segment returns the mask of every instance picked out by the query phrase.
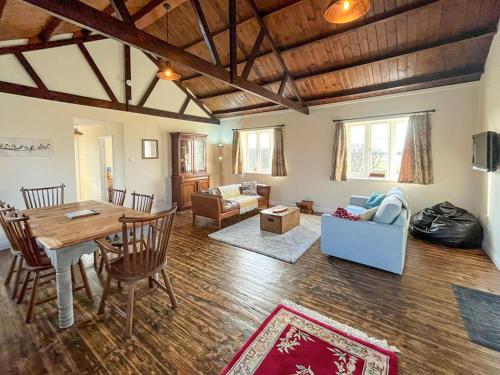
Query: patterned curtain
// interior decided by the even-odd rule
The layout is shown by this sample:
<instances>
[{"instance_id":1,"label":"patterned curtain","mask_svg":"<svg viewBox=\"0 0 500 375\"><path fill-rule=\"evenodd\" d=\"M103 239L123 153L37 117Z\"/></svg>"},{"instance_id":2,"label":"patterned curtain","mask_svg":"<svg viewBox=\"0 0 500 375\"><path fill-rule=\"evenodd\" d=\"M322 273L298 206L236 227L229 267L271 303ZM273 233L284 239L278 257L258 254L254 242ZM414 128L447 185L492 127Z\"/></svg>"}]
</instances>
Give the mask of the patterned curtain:
<instances>
[{"instance_id":1,"label":"patterned curtain","mask_svg":"<svg viewBox=\"0 0 500 375\"><path fill-rule=\"evenodd\" d=\"M272 158L272 176L287 176L287 171L285 161L284 153L283 134L282 127L276 127L273 132L274 136L274 146Z\"/></svg>"},{"instance_id":2,"label":"patterned curtain","mask_svg":"<svg viewBox=\"0 0 500 375\"><path fill-rule=\"evenodd\" d=\"M333 151L331 176L330 179L334 181L347 181L347 162L346 133L345 124L339 120L334 123Z\"/></svg>"},{"instance_id":3,"label":"patterned curtain","mask_svg":"<svg viewBox=\"0 0 500 375\"><path fill-rule=\"evenodd\" d=\"M240 130L233 130L232 157L232 174L243 174L243 152L241 144L240 134Z\"/></svg>"},{"instance_id":4,"label":"patterned curtain","mask_svg":"<svg viewBox=\"0 0 500 375\"><path fill-rule=\"evenodd\" d=\"M433 183L433 172L431 134L431 128L430 113L411 115L409 118L402 158L400 172L398 182L405 183L411 183L427 185Z\"/></svg>"}]
</instances>

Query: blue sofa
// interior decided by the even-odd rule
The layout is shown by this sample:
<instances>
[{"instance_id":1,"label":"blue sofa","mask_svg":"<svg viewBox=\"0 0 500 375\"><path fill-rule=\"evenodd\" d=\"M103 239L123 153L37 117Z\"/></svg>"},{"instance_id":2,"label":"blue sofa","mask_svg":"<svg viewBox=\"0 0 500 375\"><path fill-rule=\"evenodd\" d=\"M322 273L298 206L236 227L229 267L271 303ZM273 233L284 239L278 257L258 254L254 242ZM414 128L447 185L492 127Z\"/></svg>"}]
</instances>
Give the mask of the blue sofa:
<instances>
[{"instance_id":1,"label":"blue sofa","mask_svg":"<svg viewBox=\"0 0 500 375\"><path fill-rule=\"evenodd\" d=\"M402 274L404 268L409 220L411 213L410 205L407 196L401 188L393 188L386 195L379 208L373 221L354 221L343 219L327 214L321 216L321 249L323 253L329 255L377 268L398 274ZM364 207L369 197L357 196L352 196L346 209L353 214L359 214L368 210Z\"/></svg>"}]
</instances>

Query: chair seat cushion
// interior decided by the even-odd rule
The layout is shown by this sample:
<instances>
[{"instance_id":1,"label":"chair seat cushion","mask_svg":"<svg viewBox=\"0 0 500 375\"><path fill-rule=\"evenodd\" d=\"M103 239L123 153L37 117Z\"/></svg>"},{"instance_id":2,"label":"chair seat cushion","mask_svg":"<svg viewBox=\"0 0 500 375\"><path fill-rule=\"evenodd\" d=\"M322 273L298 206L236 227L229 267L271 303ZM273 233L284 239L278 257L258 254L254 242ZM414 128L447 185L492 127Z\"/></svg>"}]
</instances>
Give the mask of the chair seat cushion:
<instances>
[{"instance_id":1,"label":"chair seat cushion","mask_svg":"<svg viewBox=\"0 0 500 375\"><path fill-rule=\"evenodd\" d=\"M363 213L367 211L367 209L363 207L351 205L348 205L346 208L346 210L350 212L351 214L358 215Z\"/></svg>"},{"instance_id":2,"label":"chair seat cushion","mask_svg":"<svg viewBox=\"0 0 500 375\"><path fill-rule=\"evenodd\" d=\"M387 196L382 202L373 219L373 221L378 223L385 224L392 224L397 218L400 214L402 209L402 201L398 198L394 196Z\"/></svg>"}]
</instances>

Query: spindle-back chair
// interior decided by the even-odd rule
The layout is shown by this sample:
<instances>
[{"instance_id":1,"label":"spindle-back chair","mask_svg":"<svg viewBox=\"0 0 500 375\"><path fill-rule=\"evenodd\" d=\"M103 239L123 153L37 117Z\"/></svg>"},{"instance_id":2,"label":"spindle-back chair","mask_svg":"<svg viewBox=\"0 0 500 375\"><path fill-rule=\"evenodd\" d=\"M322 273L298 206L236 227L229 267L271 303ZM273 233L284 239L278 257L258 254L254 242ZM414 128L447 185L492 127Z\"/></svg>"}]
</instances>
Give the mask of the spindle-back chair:
<instances>
[{"instance_id":1,"label":"spindle-back chair","mask_svg":"<svg viewBox=\"0 0 500 375\"><path fill-rule=\"evenodd\" d=\"M51 206L60 205L64 204L64 192L65 184L60 184L62 185L55 186L35 188L27 188L21 187L20 191L21 191L27 209L47 207Z\"/></svg>"},{"instance_id":2,"label":"spindle-back chair","mask_svg":"<svg viewBox=\"0 0 500 375\"><path fill-rule=\"evenodd\" d=\"M21 251L23 255L24 261L23 271L26 271L25 279L18 298L18 303L22 302L30 281L33 281L31 288L31 295L25 321L29 324L32 319L34 306L40 304L56 299L55 295L51 297L43 299L39 301L35 301L38 286L43 284L39 283L40 279L56 275L55 272L43 273L46 271L54 271L51 263L45 252L38 247L29 223L29 218L25 215L14 211L5 217L5 223L13 242L13 247ZM85 288L89 300L92 296L84 266L80 259L79 266L83 285L72 290L76 291ZM30 278L34 274L33 280Z\"/></svg>"},{"instance_id":3,"label":"spindle-back chair","mask_svg":"<svg viewBox=\"0 0 500 375\"><path fill-rule=\"evenodd\" d=\"M126 195L126 189L122 190L113 188L108 188L108 202L117 205L123 206L124 204L125 199Z\"/></svg>"},{"instance_id":4,"label":"spindle-back chair","mask_svg":"<svg viewBox=\"0 0 500 375\"><path fill-rule=\"evenodd\" d=\"M152 208L154 198L154 194L150 195L137 193L134 191L132 194L132 209L147 213L150 213Z\"/></svg>"},{"instance_id":5,"label":"spindle-back chair","mask_svg":"<svg viewBox=\"0 0 500 375\"><path fill-rule=\"evenodd\" d=\"M119 219L122 224L123 245L121 249L116 249L104 238L96 241L102 252L106 265L107 277L98 313L103 315L106 304L126 317L124 333L125 337L130 337L132 332L133 314L134 301L148 294L158 288L166 292L169 296L173 308L177 307L177 302L174 291L165 268L167 261L167 249L176 207L176 205L167 211L145 218L139 218L123 217ZM128 298L125 311L119 306L107 301L112 278L128 284ZM150 288L135 295L136 282L144 279L149 279ZM119 258L109 261L108 252L122 254ZM163 278L163 283L159 282L155 277L160 272Z\"/></svg>"},{"instance_id":6,"label":"spindle-back chair","mask_svg":"<svg viewBox=\"0 0 500 375\"><path fill-rule=\"evenodd\" d=\"M9 287L13 276L15 275L15 284L12 290L11 295L11 299L15 298L17 294L18 288L21 278L22 268L23 264L23 260L22 253L14 247L13 240L9 229L5 221L5 217L11 213L15 211L15 208L0 200L0 225L4 232L6 236L9 243L11 244L10 248L13 258L10 266L4 283L6 287Z\"/></svg>"}]
</instances>

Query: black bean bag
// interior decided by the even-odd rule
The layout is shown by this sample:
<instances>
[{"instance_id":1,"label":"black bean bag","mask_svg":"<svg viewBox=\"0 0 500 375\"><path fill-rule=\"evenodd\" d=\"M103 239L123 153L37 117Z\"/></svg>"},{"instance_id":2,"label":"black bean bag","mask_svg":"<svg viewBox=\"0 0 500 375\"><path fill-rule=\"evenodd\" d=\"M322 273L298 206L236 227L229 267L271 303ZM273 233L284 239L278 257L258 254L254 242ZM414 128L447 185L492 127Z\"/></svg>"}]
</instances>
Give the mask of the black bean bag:
<instances>
[{"instance_id":1,"label":"black bean bag","mask_svg":"<svg viewBox=\"0 0 500 375\"><path fill-rule=\"evenodd\" d=\"M444 202L425 209L415 214L411 217L409 229L413 237L426 241L456 248L480 248L483 238L483 229L478 219L473 215L464 209L455 206L449 202Z\"/></svg>"}]
</instances>

